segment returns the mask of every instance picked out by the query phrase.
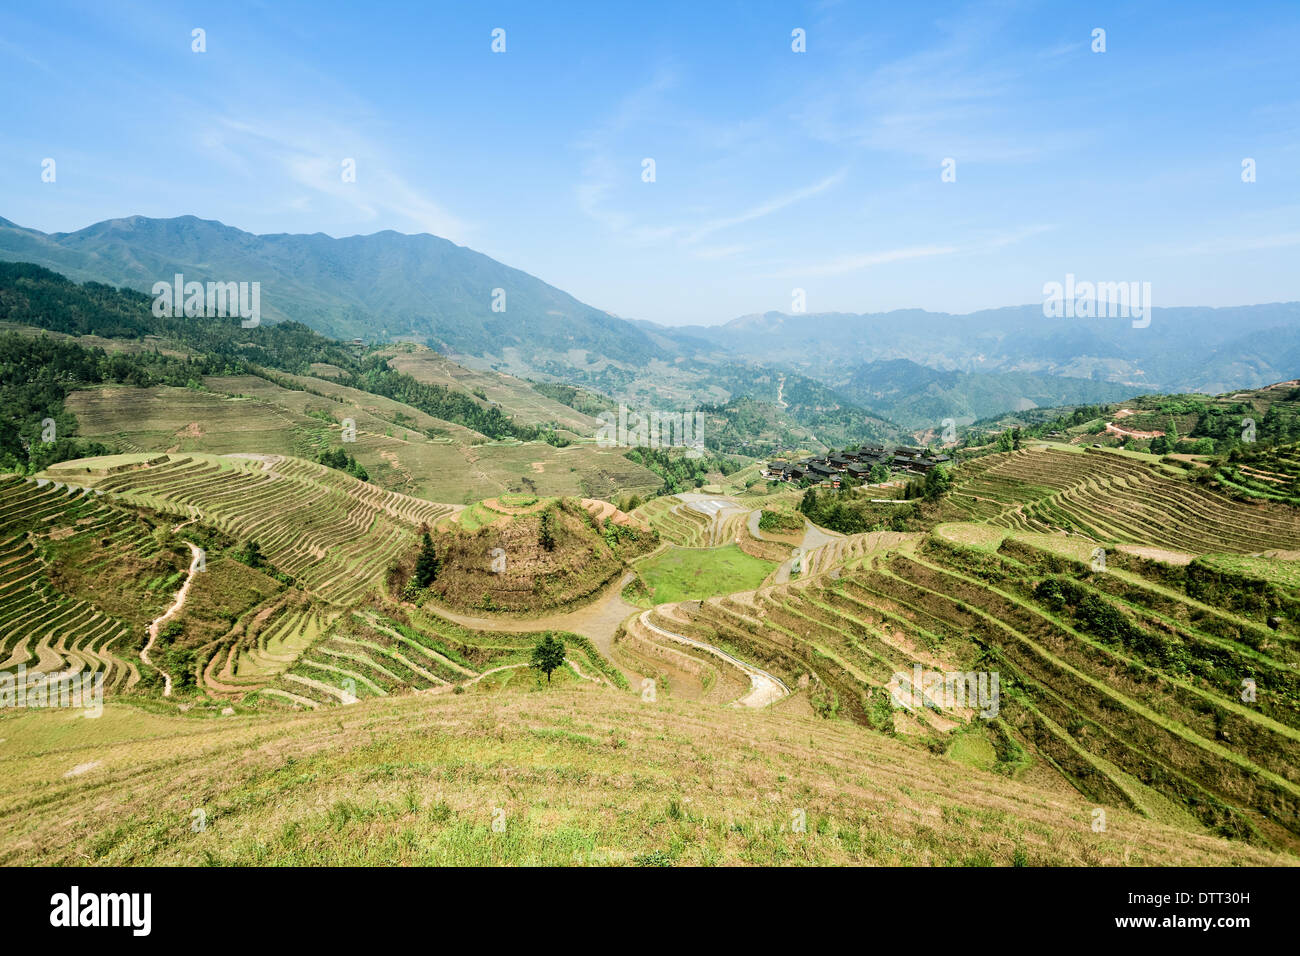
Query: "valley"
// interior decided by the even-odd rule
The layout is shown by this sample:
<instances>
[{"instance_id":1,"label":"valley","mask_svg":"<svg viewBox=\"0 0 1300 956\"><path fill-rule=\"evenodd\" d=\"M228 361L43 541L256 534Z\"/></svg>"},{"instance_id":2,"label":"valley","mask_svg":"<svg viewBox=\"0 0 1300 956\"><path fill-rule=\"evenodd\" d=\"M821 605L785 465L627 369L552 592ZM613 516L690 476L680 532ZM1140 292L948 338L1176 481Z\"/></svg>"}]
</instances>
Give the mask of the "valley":
<instances>
[{"instance_id":1,"label":"valley","mask_svg":"<svg viewBox=\"0 0 1300 956\"><path fill-rule=\"evenodd\" d=\"M0 711L0 822L6 863L532 863L1053 865L1294 864L1300 851L1300 517L1295 490L1300 397L1291 381L1214 396L1128 395L1123 401L1005 412L913 447L885 445L874 423L856 432L872 445L834 444L843 404L798 421L780 416L821 393L789 375L772 377L772 403L705 405L705 423L729 437L698 452L597 441L600 417L620 403L586 384L555 385L461 364L424 346L342 343L288 322L257 330L153 318L133 295L17 269L6 302L10 409L26 409L7 440L8 472L0 482L0 658L31 695L89 676L103 681L103 717L31 706ZM183 825L195 809L205 811L205 831Z\"/></svg>"}]
</instances>

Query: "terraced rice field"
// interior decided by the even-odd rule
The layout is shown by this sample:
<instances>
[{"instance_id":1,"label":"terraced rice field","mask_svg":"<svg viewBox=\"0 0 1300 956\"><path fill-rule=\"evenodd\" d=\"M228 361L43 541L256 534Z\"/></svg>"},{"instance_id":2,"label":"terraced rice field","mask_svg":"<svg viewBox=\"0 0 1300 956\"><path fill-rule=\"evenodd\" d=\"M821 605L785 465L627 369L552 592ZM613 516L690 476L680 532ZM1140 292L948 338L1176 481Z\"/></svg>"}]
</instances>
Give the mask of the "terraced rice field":
<instances>
[{"instance_id":1,"label":"terraced rice field","mask_svg":"<svg viewBox=\"0 0 1300 956\"><path fill-rule=\"evenodd\" d=\"M219 454L248 451L286 451L294 447L297 431L311 422L271 403L192 389L171 387L141 388L111 386L73 391L68 399L68 407L77 417L81 434L117 446L126 452L159 451L195 451Z\"/></svg>"},{"instance_id":2,"label":"terraced rice field","mask_svg":"<svg viewBox=\"0 0 1300 956\"><path fill-rule=\"evenodd\" d=\"M695 548L713 548L736 540L742 535L749 510L726 499L693 494L682 496L668 496L652 499L633 511L634 516L659 532L663 540L680 547Z\"/></svg>"},{"instance_id":3,"label":"terraced rice field","mask_svg":"<svg viewBox=\"0 0 1300 956\"><path fill-rule=\"evenodd\" d=\"M267 561L277 569L292 576L300 587L332 603L345 604L358 600L378 584L389 562L415 542L415 531L422 522L432 524L452 511L451 507L387 491L321 465L281 456L225 457L195 454L169 458L165 463L95 480L97 489L113 499L145 505L162 512L199 519L240 541L256 540Z\"/></svg>"},{"instance_id":4,"label":"terraced rice field","mask_svg":"<svg viewBox=\"0 0 1300 956\"><path fill-rule=\"evenodd\" d=\"M106 691L130 690L140 679L129 622L110 615L91 602L66 595L53 585L50 570L40 553L47 535L55 535L62 550L93 546L100 564L108 567L125 559L146 560L157 554L158 544L128 515L105 505L94 494L58 483L29 481L10 476L0 477L0 671L12 673L21 664L31 672L69 675L102 672Z\"/></svg>"},{"instance_id":5,"label":"terraced rice field","mask_svg":"<svg viewBox=\"0 0 1300 956\"><path fill-rule=\"evenodd\" d=\"M434 417L401 403L321 379L277 374L278 380L300 388L289 388L256 376L213 376L203 379L207 391L185 388L135 388L119 386L77 390L69 395L68 406L78 417L80 433L127 451L213 454L250 453L314 458L321 449L340 445L341 422L349 417L356 426L356 438L347 448L379 486L417 497L462 504L510 491L534 491L540 494L601 497L655 491L662 482L653 472L624 458L622 449L577 442L561 449L542 442L493 442L473 430Z\"/></svg>"},{"instance_id":6,"label":"terraced rice field","mask_svg":"<svg viewBox=\"0 0 1300 956\"><path fill-rule=\"evenodd\" d=\"M1237 610L1193 595L1188 559L1212 552L1211 567L1267 582L1283 602L1300 600L1289 563L1250 554L1300 550L1300 520L1284 505L1237 502L1129 456L1038 450L992 456L965 467L948 508L974 520L941 525L932 533L809 534L800 574L767 561L742 582L719 580L632 614L613 604L610 646L565 633L570 659L561 684L628 689L622 666L679 705L743 705L776 720L814 720L826 729L849 725L916 761L928 750L967 773L995 772L1002 784L1105 808L1128 832L1174 832L1190 845L1232 846L1232 854L1300 853L1300 625L1261 605ZM42 583L23 574L39 546L26 534L48 514L88 535L111 534L119 501L210 524L237 540L257 539L269 562L308 591L282 590L240 618L234 639L200 660L200 685L205 692L266 710L398 706L386 699L419 693L429 702L536 685L527 658L541 632L477 630L418 607L365 601L394 555L412 543L417 525L447 520L452 508L378 489L321 466L278 456L228 457L188 454L114 473L85 475L103 498L13 480L0 485L0 504L12 500L23 531L0 539L0 611L19 614L22 596ZM719 548L753 547L748 510L722 497L692 494L651 500L633 513L675 547L647 559L652 570L685 555L706 565ZM88 636L19 646L3 629L4 651L45 667L104 668L123 689L140 675L105 651L123 639L92 605L63 600L46 609ZM994 716L979 716L972 701L898 704L916 670L995 672L1002 681ZM483 503L484 516L535 508L532 495ZM1107 570L1094 570L1088 558L1098 542L1109 550ZM586 509L604 515L612 506L588 500ZM635 708L630 694L609 700Z\"/></svg>"},{"instance_id":7,"label":"terraced rice field","mask_svg":"<svg viewBox=\"0 0 1300 956\"><path fill-rule=\"evenodd\" d=\"M500 372L472 369L455 363L428 348L411 346L394 348L385 353L392 368L410 375L419 381L474 393L483 392L488 401L509 409L512 417L525 424L559 425L577 436L591 438L601 426L598 420L539 393L525 381Z\"/></svg>"},{"instance_id":8,"label":"terraced rice field","mask_svg":"<svg viewBox=\"0 0 1300 956\"><path fill-rule=\"evenodd\" d=\"M527 668L532 649L541 634L487 632L466 628L431 612L407 607L398 618L365 608L348 611L287 666L272 685L259 691L262 698L296 707L313 709L416 691L440 693L476 685L484 679L509 671ZM561 634L568 652L570 674L576 679L626 687L626 681L587 639L573 634Z\"/></svg>"},{"instance_id":9,"label":"terraced rice field","mask_svg":"<svg viewBox=\"0 0 1300 956\"><path fill-rule=\"evenodd\" d=\"M288 668L292 667L302 654L318 640L341 612L325 607L314 608L297 606L281 601L257 611L243 638L223 647L208 660L201 670L203 690L215 697L241 697L253 691L263 690Z\"/></svg>"},{"instance_id":10,"label":"terraced rice field","mask_svg":"<svg viewBox=\"0 0 1300 956\"><path fill-rule=\"evenodd\" d=\"M895 731L942 737L961 724L984 724L968 712L879 708L894 675L915 665L946 672L962 661L1000 672L1004 687L999 717L981 727L1010 773L1027 762L1058 774L1091 799L1180 825L1295 850L1300 836L1300 637L1201 603L1166 585L1147 562L1101 574L1047 544L1064 540L1010 532L1000 543L995 538L962 545L952 536L879 554L857 566L750 593L654 608L651 622L722 648L779 676L791 687L807 686L816 709L877 727L892 711ZM1059 605L1035 587L1045 577L1061 581L1070 597ZM1258 697L1244 703L1241 693L1248 677Z\"/></svg>"},{"instance_id":11,"label":"terraced rice field","mask_svg":"<svg viewBox=\"0 0 1300 956\"><path fill-rule=\"evenodd\" d=\"M978 463L952 494L953 503L963 508L970 520L984 520L1009 529L1045 532L1064 529L1085 534L1099 542L1144 544L1189 553L1228 552L1249 553L1294 547L1300 540L1300 511L1270 502L1246 503L1235 501L1210 489L1168 475L1137 458L1090 450L1082 454L1043 448L993 456Z\"/></svg>"}]
</instances>

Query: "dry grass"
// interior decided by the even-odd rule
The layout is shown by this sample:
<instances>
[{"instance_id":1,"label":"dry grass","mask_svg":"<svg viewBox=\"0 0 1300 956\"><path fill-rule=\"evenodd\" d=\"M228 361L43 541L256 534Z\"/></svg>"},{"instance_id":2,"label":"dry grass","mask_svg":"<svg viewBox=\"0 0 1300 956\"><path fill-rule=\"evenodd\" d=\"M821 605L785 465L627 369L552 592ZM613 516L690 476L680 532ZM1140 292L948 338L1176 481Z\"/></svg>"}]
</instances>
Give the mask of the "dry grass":
<instances>
[{"instance_id":1,"label":"dry grass","mask_svg":"<svg viewBox=\"0 0 1300 956\"><path fill-rule=\"evenodd\" d=\"M485 684L464 695L428 695L372 701L304 716L196 719L150 715L124 705L111 705L99 721L47 710L0 717L0 844L6 864L306 864L549 863L1035 865L1273 864L1286 860L1263 851L1174 828L1108 807L1106 832L1091 832L1092 805L1075 795L1045 791L914 749L856 726L782 712L751 713L682 701L643 703L637 695L578 683L541 690L525 679L502 691ZM206 826L197 829L195 811L204 810ZM72 778L69 769L94 764Z\"/></svg>"}]
</instances>

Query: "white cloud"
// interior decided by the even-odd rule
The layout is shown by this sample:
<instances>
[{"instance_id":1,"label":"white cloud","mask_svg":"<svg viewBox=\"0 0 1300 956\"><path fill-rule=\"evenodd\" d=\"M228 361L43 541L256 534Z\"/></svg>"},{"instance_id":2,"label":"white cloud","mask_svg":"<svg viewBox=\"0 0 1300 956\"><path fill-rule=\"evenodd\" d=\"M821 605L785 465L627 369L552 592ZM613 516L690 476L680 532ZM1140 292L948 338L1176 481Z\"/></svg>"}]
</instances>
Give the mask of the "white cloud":
<instances>
[{"instance_id":1,"label":"white cloud","mask_svg":"<svg viewBox=\"0 0 1300 956\"><path fill-rule=\"evenodd\" d=\"M1054 228L1044 225L1026 227L1006 233L989 235L958 244L932 244L904 247L880 251L842 255L828 260L774 273L779 278L819 277L848 274L876 266L916 259L957 255L976 255L995 251Z\"/></svg>"},{"instance_id":2,"label":"white cloud","mask_svg":"<svg viewBox=\"0 0 1300 956\"><path fill-rule=\"evenodd\" d=\"M842 182L846 174L846 170L841 170L815 183L787 194L770 199L740 214L708 221L690 231L684 240L689 243L693 243L712 233L759 219L823 192Z\"/></svg>"},{"instance_id":3,"label":"white cloud","mask_svg":"<svg viewBox=\"0 0 1300 956\"><path fill-rule=\"evenodd\" d=\"M950 255L958 251L958 247L929 245L839 256L830 260L776 273L778 277L787 278L810 277L840 275L887 263L937 256Z\"/></svg>"},{"instance_id":4,"label":"white cloud","mask_svg":"<svg viewBox=\"0 0 1300 956\"><path fill-rule=\"evenodd\" d=\"M204 153L249 176L260 170L278 169L296 185L351 209L353 214L387 228L396 221L408 227L463 243L468 227L463 221L396 172L383 147L354 130L316 120L305 125L300 121L256 121L223 117L208 126L203 139ZM344 182L341 175L344 158L356 159L357 182ZM293 208L306 208L311 201L304 195L292 201Z\"/></svg>"}]
</instances>

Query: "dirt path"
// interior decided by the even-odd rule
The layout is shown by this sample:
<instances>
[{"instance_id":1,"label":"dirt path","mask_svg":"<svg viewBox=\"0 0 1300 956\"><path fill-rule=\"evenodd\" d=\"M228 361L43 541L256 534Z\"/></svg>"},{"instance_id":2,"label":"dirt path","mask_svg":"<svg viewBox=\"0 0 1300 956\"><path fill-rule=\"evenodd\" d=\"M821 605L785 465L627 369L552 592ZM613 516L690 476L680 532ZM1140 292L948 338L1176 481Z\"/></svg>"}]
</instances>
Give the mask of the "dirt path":
<instances>
[{"instance_id":1,"label":"dirt path","mask_svg":"<svg viewBox=\"0 0 1300 956\"><path fill-rule=\"evenodd\" d=\"M566 658L566 663L577 676L584 680L600 684L607 683L600 677L594 677L583 672L579 667L576 661L571 658Z\"/></svg>"},{"instance_id":2,"label":"dirt path","mask_svg":"<svg viewBox=\"0 0 1300 956\"><path fill-rule=\"evenodd\" d=\"M164 614L149 624L149 640L140 653L141 660L147 665L156 667L149 658L149 652L154 646L158 638L162 625L176 615L183 607L198 567L203 558L203 552L194 543L186 542L191 550L192 558L185 581L177 593L173 603ZM172 693L172 677L160 668L156 668L163 674L165 682L164 697L170 697Z\"/></svg>"},{"instance_id":3,"label":"dirt path","mask_svg":"<svg viewBox=\"0 0 1300 956\"><path fill-rule=\"evenodd\" d=\"M789 689L780 679L769 673L751 665L714 646L662 628L652 623L649 619L651 611L642 612L639 623L646 629L671 640L694 647L727 661L750 677L751 689L749 693L733 703L733 705L754 708L761 708L790 695Z\"/></svg>"},{"instance_id":4,"label":"dirt path","mask_svg":"<svg viewBox=\"0 0 1300 956\"><path fill-rule=\"evenodd\" d=\"M1106 433L1143 440L1164 436L1166 432L1160 431L1140 431L1125 429L1114 424L1114 422L1105 422L1105 429Z\"/></svg>"},{"instance_id":5,"label":"dirt path","mask_svg":"<svg viewBox=\"0 0 1300 956\"><path fill-rule=\"evenodd\" d=\"M833 543L844 535L828 531L817 526L805 518L805 525L804 536L800 546L803 558L807 561L813 551ZM784 584L789 582L796 557L793 555L780 565L774 573L769 583L774 584ZM758 519L754 519L751 527L756 529Z\"/></svg>"},{"instance_id":6,"label":"dirt path","mask_svg":"<svg viewBox=\"0 0 1300 956\"><path fill-rule=\"evenodd\" d=\"M468 616L439 606L434 608L436 613L466 627L483 630L517 633L546 630L564 630L584 636L592 640L599 651L609 659L612 655L614 634L622 622L641 609L621 599L621 590L636 577L632 572L627 572L620 579L608 586L593 602L570 611L554 613L539 618L487 618Z\"/></svg>"}]
</instances>

